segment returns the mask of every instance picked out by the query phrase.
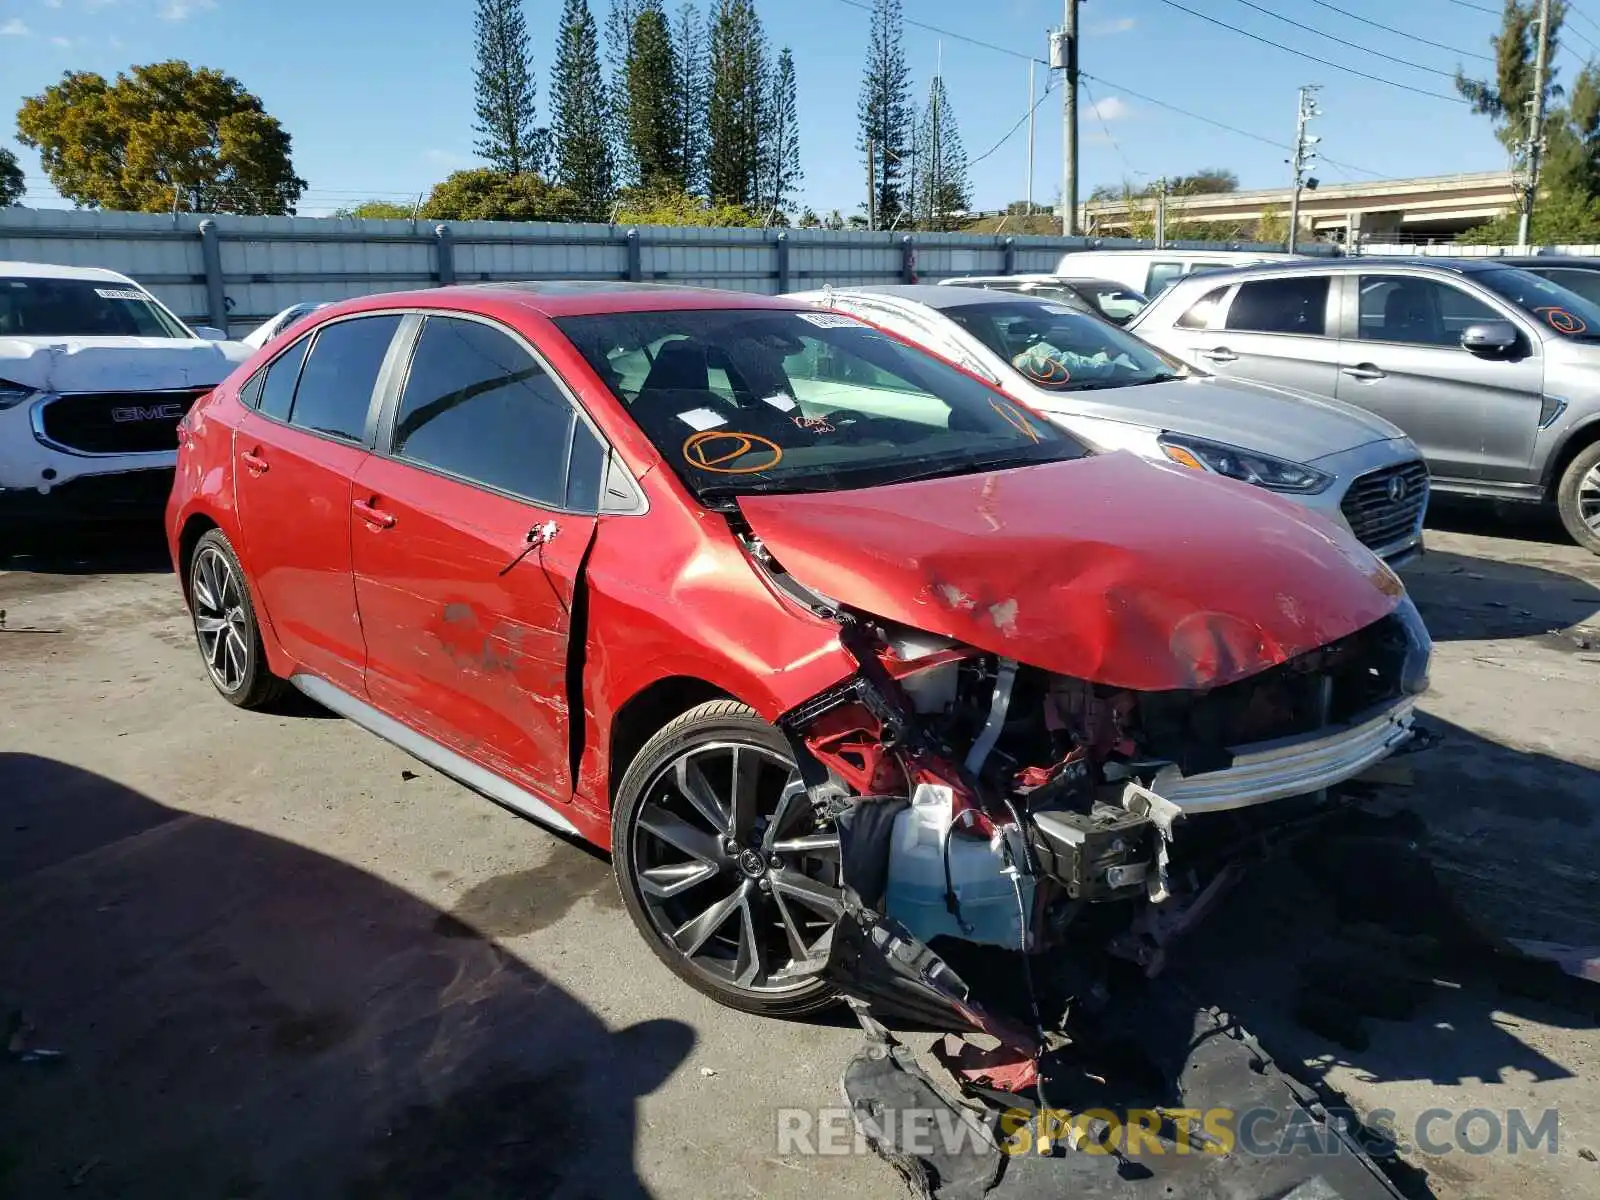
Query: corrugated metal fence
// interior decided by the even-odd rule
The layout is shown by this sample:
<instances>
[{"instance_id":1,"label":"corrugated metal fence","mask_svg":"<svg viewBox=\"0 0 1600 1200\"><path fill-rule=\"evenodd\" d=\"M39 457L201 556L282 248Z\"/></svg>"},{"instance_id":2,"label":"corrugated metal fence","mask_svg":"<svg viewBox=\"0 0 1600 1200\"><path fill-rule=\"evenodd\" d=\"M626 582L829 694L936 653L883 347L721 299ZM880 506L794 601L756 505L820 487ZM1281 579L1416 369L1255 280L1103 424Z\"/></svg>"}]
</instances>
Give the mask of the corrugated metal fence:
<instances>
[{"instance_id":1,"label":"corrugated metal fence","mask_svg":"<svg viewBox=\"0 0 1600 1200\"><path fill-rule=\"evenodd\" d=\"M824 286L938 279L955 275L1050 272L1067 250L1151 246L1135 240L806 230L631 227L614 225L391 220L178 215L0 208L0 259L110 268L136 278L187 320L241 333L292 304L463 282L553 279L661 281L778 294Z\"/></svg>"}]
</instances>

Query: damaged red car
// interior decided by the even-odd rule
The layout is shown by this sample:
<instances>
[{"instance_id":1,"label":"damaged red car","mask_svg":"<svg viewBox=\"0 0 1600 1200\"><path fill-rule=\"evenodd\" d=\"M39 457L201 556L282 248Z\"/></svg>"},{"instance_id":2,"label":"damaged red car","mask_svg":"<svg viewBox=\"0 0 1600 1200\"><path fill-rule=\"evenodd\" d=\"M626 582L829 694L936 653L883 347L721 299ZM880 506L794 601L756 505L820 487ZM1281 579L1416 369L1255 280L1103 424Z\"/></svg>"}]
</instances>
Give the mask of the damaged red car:
<instances>
[{"instance_id":1,"label":"damaged red car","mask_svg":"<svg viewBox=\"0 0 1600 1200\"><path fill-rule=\"evenodd\" d=\"M1341 785L1407 742L1431 654L1428 636L1396 576L1346 531L1262 489L1121 454L1093 455L1058 428L962 371L851 318L775 298L623 284L495 284L370 297L331 306L244 365L185 418L167 532L206 670L224 698L246 709L268 705L290 686L513 810L611 851L626 909L651 948L681 979L722 1002L759 1013L798 1014L839 997L975 1005L927 944L939 938L1047 957L1093 918L1119 952L1150 965L1248 842L1338 805Z\"/></svg>"}]
</instances>

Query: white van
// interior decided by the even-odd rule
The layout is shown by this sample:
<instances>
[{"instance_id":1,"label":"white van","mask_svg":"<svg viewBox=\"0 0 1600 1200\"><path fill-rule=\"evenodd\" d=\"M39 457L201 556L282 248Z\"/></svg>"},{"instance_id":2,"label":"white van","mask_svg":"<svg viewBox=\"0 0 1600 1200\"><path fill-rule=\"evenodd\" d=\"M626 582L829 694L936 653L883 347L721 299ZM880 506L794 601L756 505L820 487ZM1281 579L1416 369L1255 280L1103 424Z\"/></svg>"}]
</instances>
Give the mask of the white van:
<instances>
[{"instance_id":1,"label":"white van","mask_svg":"<svg viewBox=\"0 0 1600 1200\"><path fill-rule=\"evenodd\" d=\"M1059 275L1110 280L1131 288L1153 299L1176 279L1189 274L1220 270L1282 260L1292 257L1284 252L1163 249L1129 249L1118 250L1070 252L1062 256L1056 270Z\"/></svg>"}]
</instances>

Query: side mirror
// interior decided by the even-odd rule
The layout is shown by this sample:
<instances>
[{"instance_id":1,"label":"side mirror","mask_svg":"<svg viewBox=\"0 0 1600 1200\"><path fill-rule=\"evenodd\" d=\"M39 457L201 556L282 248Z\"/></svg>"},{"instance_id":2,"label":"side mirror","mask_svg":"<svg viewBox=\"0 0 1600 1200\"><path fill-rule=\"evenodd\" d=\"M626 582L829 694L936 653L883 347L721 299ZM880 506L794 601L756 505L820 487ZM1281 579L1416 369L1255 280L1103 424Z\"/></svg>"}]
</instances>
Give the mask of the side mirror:
<instances>
[{"instance_id":1,"label":"side mirror","mask_svg":"<svg viewBox=\"0 0 1600 1200\"><path fill-rule=\"evenodd\" d=\"M1505 321L1490 321L1470 325L1462 331L1460 345L1471 353L1488 356L1503 355L1515 348L1520 336L1515 326Z\"/></svg>"},{"instance_id":2,"label":"side mirror","mask_svg":"<svg viewBox=\"0 0 1600 1200\"><path fill-rule=\"evenodd\" d=\"M203 340L214 342L229 341L229 336L226 331L210 326L201 325L193 327L194 332Z\"/></svg>"}]
</instances>

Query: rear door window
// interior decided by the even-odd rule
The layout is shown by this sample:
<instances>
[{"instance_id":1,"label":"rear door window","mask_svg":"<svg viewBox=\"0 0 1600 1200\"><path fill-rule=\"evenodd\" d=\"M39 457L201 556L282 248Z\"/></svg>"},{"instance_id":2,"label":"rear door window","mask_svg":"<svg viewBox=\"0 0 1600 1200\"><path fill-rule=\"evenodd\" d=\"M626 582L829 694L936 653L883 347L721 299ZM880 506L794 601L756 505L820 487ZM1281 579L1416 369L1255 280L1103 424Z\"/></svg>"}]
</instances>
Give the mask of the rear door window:
<instances>
[{"instance_id":1,"label":"rear door window","mask_svg":"<svg viewBox=\"0 0 1600 1200\"><path fill-rule=\"evenodd\" d=\"M429 317L424 325L396 413L390 452L396 457L499 491L554 507L564 506L568 493L568 466L577 414L562 390L531 354L506 332L478 321L449 317ZM584 426L578 492L582 507L592 509L598 500L600 445Z\"/></svg>"},{"instance_id":2,"label":"rear door window","mask_svg":"<svg viewBox=\"0 0 1600 1200\"><path fill-rule=\"evenodd\" d=\"M256 400L251 401L263 414L280 421L287 421L293 402L295 390L311 339L307 337L301 339L274 360L267 368Z\"/></svg>"},{"instance_id":3,"label":"rear door window","mask_svg":"<svg viewBox=\"0 0 1600 1200\"><path fill-rule=\"evenodd\" d=\"M1229 309L1224 328L1232 331L1321 336L1325 334L1329 278L1325 276L1291 276L1249 281L1241 285Z\"/></svg>"},{"instance_id":4,"label":"rear door window","mask_svg":"<svg viewBox=\"0 0 1600 1200\"><path fill-rule=\"evenodd\" d=\"M402 318L396 313L338 321L320 328L302 369L289 416L290 424L314 432L351 442L364 442L366 422L379 371Z\"/></svg>"}]
</instances>

